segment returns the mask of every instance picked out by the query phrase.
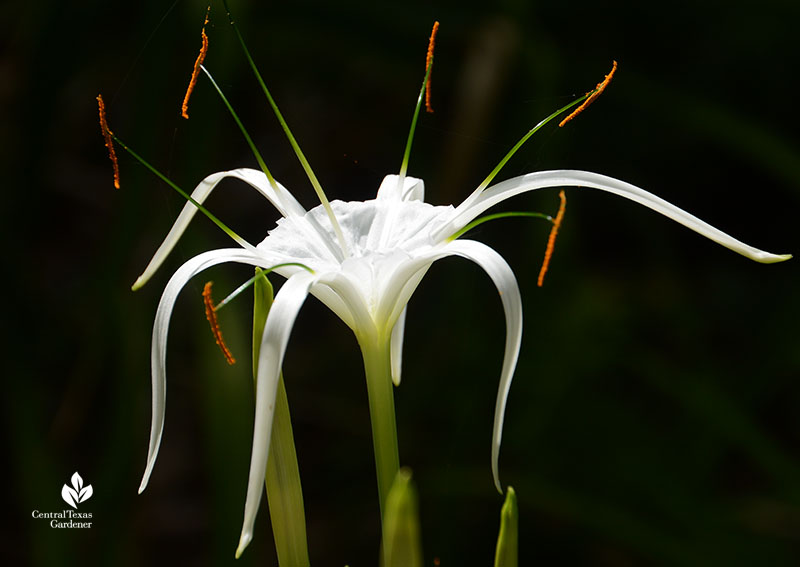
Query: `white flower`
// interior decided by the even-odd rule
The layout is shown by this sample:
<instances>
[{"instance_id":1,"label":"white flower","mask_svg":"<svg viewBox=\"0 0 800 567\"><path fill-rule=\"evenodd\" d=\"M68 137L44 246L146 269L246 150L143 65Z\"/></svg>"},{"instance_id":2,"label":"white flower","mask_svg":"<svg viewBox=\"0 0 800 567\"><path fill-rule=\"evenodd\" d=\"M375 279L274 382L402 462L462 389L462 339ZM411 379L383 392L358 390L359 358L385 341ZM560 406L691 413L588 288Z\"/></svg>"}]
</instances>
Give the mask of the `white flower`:
<instances>
[{"instance_id":1,"label":"white flower","mask_svg":"<svg viewBox=\"0 0 800 567\"><path fill-rule=\"evenodd\" d=\"M311 271L294 265L275 270L287 279L276 296L266 324L257 373L256 417L244 524L239 552L248 544L261 496L268 453L276 389L286 347L297 313L309 293L315 295L354 331L368 365L391 361L391 377L396 386L399 382L406 304L432 263L447 256L461 256L481 266L493 281L499 293L506 317L506 342L496 402L491 457L494 482L499 490L498 459L506 401L520 349L522 328L522 310L519 290L512 269L494 249L474 240L451 237L496 203L524 192L538 189L569 186L599 189L633 200L755 261L769 263L787 260L790 255L774 255L744 244L673 205L633 185L596 173L568 170L544 171L517 177L476 192L458 207L425 204L423 180L387 175L373 200L350 202L334 201L330 203L338 228L321 205L307 212L281 184L271 185L264 173L247 168L209 175L191 195L201 205L219 181L229 176L244 180L266 197L283 216L256 248L244 242L241 248L211 250L190 259L170 278L158 307L152 341L153 412L148 460L140 492L146 487L158 452L164 424L166 384L166 350L169 319L179 291L196 274L219 263L235 262L268 268L290 262L306 265ZM194 204L187 203L167 238L133 288L141 286L152 275L175 244L197 210Z\"/></svg>"}]
</instances>

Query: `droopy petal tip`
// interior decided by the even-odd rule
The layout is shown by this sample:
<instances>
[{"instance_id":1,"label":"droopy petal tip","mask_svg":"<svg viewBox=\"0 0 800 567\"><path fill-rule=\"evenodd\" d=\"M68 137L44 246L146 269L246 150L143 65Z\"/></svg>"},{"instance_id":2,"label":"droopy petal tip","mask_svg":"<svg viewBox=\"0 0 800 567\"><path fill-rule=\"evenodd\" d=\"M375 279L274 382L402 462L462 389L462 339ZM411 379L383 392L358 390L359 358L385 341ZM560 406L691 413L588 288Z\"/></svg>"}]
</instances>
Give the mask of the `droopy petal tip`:
<instances>
[{"instance_id":1,"label":"droopy petal tip","mask_svg":"<svg viewBox=\"0 0 800 567\"><path fill-rule=\"evenodd\" d=\"M493 470L493 478L495 487L499 494L502 495L504 494L499 478L499 473L495 470ZM493 469L495 468L493 465Z\"/></svg>"},{"instance_id":2,"label":"droopy petal tip","mask_svg":"<svg viewBox=\"0 0 800 567\"><path fill-rule=\"evenodd\" d=\"M235 558L239 559L244 551L247 547L252 539L252 533L248 531L243 531L240 537L240 541L235 554Z\"/></svg>"},{"instance_id":3,"label":"droopy petal tip","mask_svg":"<svg viewBox=\"0 0 800 567\"><path fill-rule=\"evenodd\" d=\"M149 457L144 474L138 489L138 494L142 494L146 488L147 488L154 464L154 459Z\"/></svg>"},{"instance_id":4,"label":"droopy petal tip","mask_svg":"<svg viewBox=\"0 0 800 567\"><path fill-rule=\"evenodd\" d=\"M769 264L783 262L793 258L793 254L773 254L764 252L764 253L753 256L752 259L760 263Z\"/></svg>"},{"instance_id":5,"label":"droopy petal tip","mask_svg":"<svg viewBox=\"0 0 800 567\"><path fill-rule=\"evenodd\" d=\"M133 284L131 288L132 291L136 291L138 290L146 284L149 279L149 276L145 278L145 274L141 274L136 280Z\"/></svg>"}]
</instances>

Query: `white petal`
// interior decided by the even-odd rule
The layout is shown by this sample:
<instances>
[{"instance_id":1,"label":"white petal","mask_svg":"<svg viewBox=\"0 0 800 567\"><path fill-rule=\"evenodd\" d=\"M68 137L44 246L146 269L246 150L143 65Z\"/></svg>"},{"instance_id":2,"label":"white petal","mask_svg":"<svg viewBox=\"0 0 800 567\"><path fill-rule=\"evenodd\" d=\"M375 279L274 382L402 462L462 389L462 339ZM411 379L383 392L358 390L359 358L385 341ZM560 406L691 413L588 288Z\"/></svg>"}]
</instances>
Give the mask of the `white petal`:
<instances>
[{"instance_id":1,"label":"white petal","mask_svg":"<svg viewBox=\"0 0 800 567\"><path fill-rule=\"evenodd\" d=\"M320 274L316 284L313 289L315 294L321 289L329 288L336 295L336 301L331 304L328 303L328 295L324 293L318 297L348 324L357 336L367 336L377 332L375 323L366 303L366 299L359 288L354 283L351 278L341 273L334 272ZM342 317L342 311L346 311L347 318Z\"/></svg>"},{"instance_id":2,"label":"white petal","mask_svg":"<svg viewBox=\"0 0 800 567\"><path fill-rule=\"evenodd\" d=\"M496 488L501 493L503 492L500 484L498 463L506 403L511 383L516 366L521 345L522 327L522 307L521 298L516 279L511 269L505 260L491 248L479 242L467 240L456 240L446 247L447 252L469 259L481 266L494 282L502 300L506 321L506 339L504 357L496 402L492 441L492 472Z\"/></svg>"},{"instance_id":3,"label":"white petal","mask_svg":"<svg viewBox=\"0 0 800 567\"><path fill-rule=\"evenodd\" d=\"M402 361L402 352L404 337L407 307L405 307L398 318L392 331L390 352L391 364L391 370L392 380L395 386L399 386L401 381Z\"/></svg>"},{"instance_id":4,"label":"white petal","mask_svg":"<svg viewBox=\"0 0 800 567\"><path fill-rule=\"evenodd\" d=\"M384 286L380 291L381 302L376 317L379 321L386 321L388 325L397 320L405 309L411 297L433 262L449 255L445 248L439 248L436 252L426 254L405 263L384 282Z\"/></svg>"},{"instance_id":5,"label":"white petal","mask_svg":"<svg viewBox=\"0 0 800 567\"><path fill-rule=\"evenodd\" d=\"M256 170L243 168L210 175L198 184L190 196L197 202L202 205L218 183L225 178L230 177L241 179L255 188L273 204L284 217L305 215L305 211L287 189L278 183L278 193L271 187L265 174ZM186 202L181 212L167 236L140 277L136 281L133 286L134 291L144 285L157 270L177 243L197 211L197 207L191 202ZM242 247L249 248L252 252L253 247L244 243Z\"/></svg>"},{"instance_id":6,"label":"white petal","mask_svg":"<svg viewBox=\"0 0 800 567\"><path fill-rule=\"evenodd\" d=\"M411 295L433 262L448 256L457 255L471 260L483 268L493 281L499 292L504 309L506 320L506 339L503 365L501 372L496 403L492 445L492 470L496 488L502 493L499 480L498 461L506 403L520 349L522 330L522 307L520 294L515 276L506 261L494 250L482 243L469 240L456 240L430 253L419 257L405 263L386 278L386 286L382 291L381 296L384 300L378 310L378 322L391 321L393 317L399 317L403 313Z\"/></svg>"},{"instance_id":7,"label":"white petal","mask_svg":"<svg viewBox=\"0 0 800 567\"><path fill-rule=\"evenodd\" d=\"M476 198L470 198L457 208L451 220L444 228L437 231L437 237L444 239L463 227L489 208L506 199L525 192L545 188L570 186L594 188L612 193L634 201L662 214L712 240L734 251L758 262L771 263L787 260L791 255L776 255L752 247L732 237L668 202L642 189L628 183L606 176L590 172L571 170L557 170L532 173L505 181L488 188Z\"/></svg>"},{"instance_id":8,"label":"white petal","mask_svg":"<svg viewBox=\"0 0 800 567\"><path fill-rule=\"evenodd\" d=\"M311 293L336 314L350 329L355 330L355 321L349 309L336 291L325 285L316 285L312 288Z\"/></svg>"},{"instance_id":9,"label":"white petal","mask_svg":"<svg viewBox=\"0 0 800 567\"><path fill-rule=\"evenodd\" d=\"M405 176L402 181L398 175L388 175L384 179L378 191L376 202L377 206L375 219L371 222L368 246L373 249L379 249L387 247L388 241L395 233L395 225L404 222L397 216L408 209L399 205L398 202L419 201L424 201L424 182L420 179Z\"/></svg>"},{"instance_id":10,"label":"white petal","mask_svg":"<svg viewBox=\"0 0 800 567\"><path fill-rule=\"evenodd\" d=\"M279 375L290 334L297 315L314 281L314 275L300 273L287 280L276 296L269 313L262 338L258 366L256 386L256 402L253 444L243 526L236 554L237 559L252 539L254 523L264 488L264 484Z\"/></svg>"},{"instance_id":11,"label":"white petal","mask_svg":"<svg viewBox=\"0 0 800 567\"><path fill-rule=\"evenodd\" d=\"M400 187L398 175L387 175L382 182L377 193L378 200L391 199L406 201L416 200L424 202L424 182L422 179L406 176L402 188Z\"/></svg>"},{"instance_id":12,"label":"white petal","mask_svg":"<svg viewBox=\"0 0 800 567\"><path fill-rule=\"evenodd\" d=\"M156 314L153 331L151 353L152 393L152 406L151 429L147 463L139 490L140 494L146 487L153 469L163 433L165 408L166 386L166 352L169 320L178 294L187 282L196 274L214 265L225 262L238 262L265 267L264 258L256 257L241 249L221 249L203 253L188 261L176 271L166 286L161 298Z\"/></svg>"}]
</instances>

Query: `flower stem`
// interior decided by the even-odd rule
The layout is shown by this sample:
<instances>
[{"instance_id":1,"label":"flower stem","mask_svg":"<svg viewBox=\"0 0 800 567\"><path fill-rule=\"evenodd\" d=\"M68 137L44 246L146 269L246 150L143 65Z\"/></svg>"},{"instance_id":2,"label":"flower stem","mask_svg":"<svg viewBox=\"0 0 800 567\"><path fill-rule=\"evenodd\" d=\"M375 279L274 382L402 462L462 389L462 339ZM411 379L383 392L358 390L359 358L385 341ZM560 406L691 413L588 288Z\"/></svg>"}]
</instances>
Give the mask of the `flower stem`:
<instances>
[{"instance_id":1,"label":"flower stem","mask_svg":"<svg viewBox=\"0 0 800 567\"><path fill-rule=\"evenodd\" d=\"M387 496L399 469L399 457L391 371L390 348L389 337L376 339L359 337L365 367L375 458L381 517L383 518Z\"/></svg>"}]
</instances>

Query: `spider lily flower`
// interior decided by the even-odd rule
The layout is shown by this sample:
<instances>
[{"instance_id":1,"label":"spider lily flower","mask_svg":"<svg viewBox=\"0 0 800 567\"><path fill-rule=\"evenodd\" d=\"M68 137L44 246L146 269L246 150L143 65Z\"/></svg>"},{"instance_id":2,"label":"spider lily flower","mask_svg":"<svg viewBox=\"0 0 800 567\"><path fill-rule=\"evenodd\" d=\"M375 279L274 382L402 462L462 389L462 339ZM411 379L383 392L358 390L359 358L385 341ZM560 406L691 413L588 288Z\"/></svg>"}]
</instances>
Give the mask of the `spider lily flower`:
<instances>
[{"instance_id":1,"label":"spider lily flower","mask_svg":"<svg viewBox=\"0 0 800 567\"><path fill-rule=\"evenodd\" d=\"M202 204L217 183L227 177L240 178L256 188L283 216L258 246L212 250L190 259L171 277L162 296L155 319L152 348L153 412L148 462L140 490L144 490L153 468L164 426L167 328L174 304L182 287L195 275L212 266L229 261L265 267L293 263L274 270L287 279L276 296L265 327L258 364L256 410L250 477L240 551L249 542L263 487L277 383L289 337L298 311L310 292L350 326L361 347L369 379L381 383L369 384L370 397L385 397L380 403L391 404L391 382L399 385L406 305L430 266L439 259L455 255L479 264L493 281L501 298L506 320L506 342L496 401L490 464L495 484L500 491L498 460L506 402L520 349L522 330L522 306L517 282L512 270L498 252L478 241L453 237L486 210L510 197L529 191L568 186L601 190L635 201L750 259L764 263L782 262L791 256L771 254L747 245L664 200L628 183L593 172L570 170L543 171L516 177L477 192L457 207L437 206L424 202L424 181L412 177L386 176L373 200L330 203L345 239L346 251L340 244L329 217L321 205L306 211L281 184L275 192L263 173L246 168L210 175L193 191L192 198ZM171 250L197 210L193 203L187 203L163 244L135 286L142 286Z\"/></svg>"},{"instance_id":2,"label":"spider lily flower","mask_svg":"<svg viewBox=\"0 0 800 567\"><path fill-rule=\"evenodd\" d=\"M195 188L167 237L133 287L137 290L152 276L176 244L198 209L217 221L202 205L223 178L238 178L253 187L276 208L282 217L259 245L253 246L222 225L239 247L207 251L187 261L169 280L159 303L154 324L151 358L153 406L147 465L139 491L146 489L161 442L164 425L166 389L166 352L169 321L179 292L192 277L215 265L228 262L248 264L276 272L287 279L275 297L264 327L257 363L255 425L243 526L236 557L250 542L264 484L279 377L289 337L297 315L309 293L324 303L354 332L362 352L367 382L381 510L399 469L392 387L400 384L402 351L407 303L434 261L455 255L478 264L495 283L505 313L506 337L495 407L491 453L491 469L496 488L502 493L498 465L506 401L520 350L522 331L522 304L516 279L508 263L491 246L461 237L484 212L504 200L529 191L570 186L605 191L637 202L744 256L763 263L779 262L791 257L764 252L735 239L668 202L629 183L596 173L572 170L556 170L531 173L488 186L492 178L529 136L545 123L579 101L562 108L531 130L509 153L482 185L457 207L426 204L423 180L406 175L411 139L432 64L432 46L400 174L385 176L374 199L348 202L328 201L268 92L240 36L242 47L273 109L316 189L322 203L307 212L287 188L274 180L224 95L208 75L242 130L263 170L241 169L211 174ZM611 75L585 98L589 104L606 86Z\"/></svg>"}]
</instances>

